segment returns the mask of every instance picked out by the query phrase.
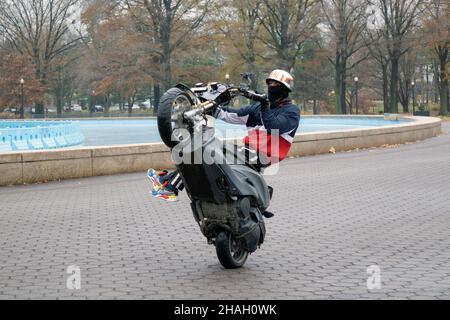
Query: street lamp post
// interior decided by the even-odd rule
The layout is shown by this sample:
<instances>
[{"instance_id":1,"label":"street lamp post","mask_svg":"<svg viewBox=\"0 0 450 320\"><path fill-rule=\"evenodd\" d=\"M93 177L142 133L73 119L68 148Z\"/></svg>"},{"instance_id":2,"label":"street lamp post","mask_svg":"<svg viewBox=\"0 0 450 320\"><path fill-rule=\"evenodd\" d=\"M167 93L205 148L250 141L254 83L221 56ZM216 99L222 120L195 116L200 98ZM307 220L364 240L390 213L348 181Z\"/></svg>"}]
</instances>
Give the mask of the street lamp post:
<instances>
[{"instance_id":1,"label":"street lamp post","mask_svg":"<svg viewBox=\"0 0 450 320\"><path fill-rule=\"evenodd\" d=\"M354 78L355 86L355 100L356 110L356 114L358 114L358 81L359 81L358 77L355 76Z\"/></svg>"},{"instance_id":2,"label":"street lamp post","mask_svg":"<svg viewBox=\"0 0 450 320\"><path fill-rule=\"evenodd\" d=\"M413 110L413 117L415 114L415 82L413 81L411 82L412 90Z\"/></svg>"},{"instance_id":3,"label":"street lamp post","mask_svg":"<svg viewBox=\"0 0 450 320\"><path fill-rule=\"evenodd\" d=\"M20 115L20 119L24 119L24 84L25 82L23 78L20 79L21 93L21 102Z\"/></svg>"}]
</instances>

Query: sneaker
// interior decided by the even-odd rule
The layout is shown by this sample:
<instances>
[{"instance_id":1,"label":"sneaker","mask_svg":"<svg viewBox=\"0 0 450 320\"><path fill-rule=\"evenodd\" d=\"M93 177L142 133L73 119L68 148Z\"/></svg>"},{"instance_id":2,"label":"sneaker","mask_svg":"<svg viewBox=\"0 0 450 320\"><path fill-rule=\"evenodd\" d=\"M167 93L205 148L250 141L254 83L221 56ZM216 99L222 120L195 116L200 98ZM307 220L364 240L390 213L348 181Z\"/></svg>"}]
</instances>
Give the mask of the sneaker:
<instances>
[{"instance_id":1,"label":"sneaker","mask_svg":"<svg viewBox=\"0 0 450 320\"><path fill-rule=\"evenodd\" d=\"M176 193L166 189L163 189L159 190L153 190L152 192L152 196L156 198L171 202L174 202L178 200Z\"/></svg>"},{"instance_id":2,"label":"sneaker","mask_svg":"<svg viewBox=\"0 0 450 320\"><path fill-rule=\"evenodd\" d=\"M158 190L163 189L163 185L161 182L161 175L157 173L154 169L149 169L147 173L147 179L148 177L150 181L152 186L152 190Z\"/></svg>"},{"instance_id":3,"label":"sneaker","mask_svg":"<svg viewBox=\"0 0 450 320\"><path fill-rule=\"evenodd\" d=\"M171 190L168 185L167 187L162 183L161 178L163 176L168 173L166 172L168 171L163 171L159 173L157 172L153 169L149 169L147 173L147 176L151 182L152 188L151 193L153 197L161 199L168 201L177 201L177 190Z\"/></svg>"}]
</instances>

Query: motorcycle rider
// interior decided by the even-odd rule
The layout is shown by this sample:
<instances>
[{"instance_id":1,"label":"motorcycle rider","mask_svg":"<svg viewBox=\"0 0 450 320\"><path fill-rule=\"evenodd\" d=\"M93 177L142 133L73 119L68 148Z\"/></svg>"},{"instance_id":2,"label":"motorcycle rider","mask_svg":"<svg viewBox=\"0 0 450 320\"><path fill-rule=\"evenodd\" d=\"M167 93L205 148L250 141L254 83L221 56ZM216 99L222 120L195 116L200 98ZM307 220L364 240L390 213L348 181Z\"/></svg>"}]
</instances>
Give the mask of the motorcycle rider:
<instances>
[{"instance_id":1,"label":"motorcycle rider","mask_svg":"<svg viewBox=\"0 0 450 320\"><path fill-rule=\"evenodd\" d=\"M300 117L300 109L289 100L289 94L292 90L294 77L290 74L283 70L276 69L271 72L266 80L268 101L261 102L257 102L237 110L226 107L221 109L218 118L226 122L234 124L245 124L248 130L248 134L244 139L244 143L247 148L251 150L255 150L258 154L264 156L268 159L268 163L262 163L259 158L255 166L258 170L271 164L282 161L287 156L299 125ZM153 186L152 196L169 201L176 201L178 194L184 187L180 175L175 171L169 173L166 171L159 172L149 169L147 175ZM272 138L275 134L278 139L278 150L271 150L272 142ZM252 98L252 94L246 94L247 97Z\"/></svg>"}]
</instances>

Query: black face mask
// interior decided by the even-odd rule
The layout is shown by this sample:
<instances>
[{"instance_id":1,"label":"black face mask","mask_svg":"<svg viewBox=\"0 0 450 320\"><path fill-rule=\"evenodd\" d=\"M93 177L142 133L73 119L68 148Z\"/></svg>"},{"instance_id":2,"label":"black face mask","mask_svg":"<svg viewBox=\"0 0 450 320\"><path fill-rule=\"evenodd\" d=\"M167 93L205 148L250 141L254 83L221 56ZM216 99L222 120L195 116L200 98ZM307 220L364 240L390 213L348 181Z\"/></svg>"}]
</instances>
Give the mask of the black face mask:
<instances>
[{"instance_id":1,"label":"black face mask","mask_svg":"<svg viewBox=\"0 0 450 320\"><path fill-rule=\"evenodd\" d=\"M288 97L289 93L287 89L280 85L278 86L269 86L268 89L268 98L271 103L272 103L276 102L280 100Z\"/></svg>"}]
</instances>

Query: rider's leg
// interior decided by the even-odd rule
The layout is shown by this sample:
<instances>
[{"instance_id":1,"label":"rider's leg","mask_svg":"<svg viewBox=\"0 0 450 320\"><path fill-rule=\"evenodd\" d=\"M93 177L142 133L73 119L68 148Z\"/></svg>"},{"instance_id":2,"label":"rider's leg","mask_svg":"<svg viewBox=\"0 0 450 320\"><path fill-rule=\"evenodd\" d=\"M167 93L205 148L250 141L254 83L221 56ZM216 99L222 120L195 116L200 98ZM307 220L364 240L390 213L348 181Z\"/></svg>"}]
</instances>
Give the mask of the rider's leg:
<instances>
[{"instance_id":1,"label":"rider's leg","mask_svg":"<svg viewBox=\"0 0 450 320\"><path fill-rule=\"evenodd\" d=\"M168 189L169 190L178 194L178 191L182 191L184 189L184 185L181 178L180 174L175 170L162 176L161 178L161 182L164 188Z\"/></svg>"}]
</instances>

